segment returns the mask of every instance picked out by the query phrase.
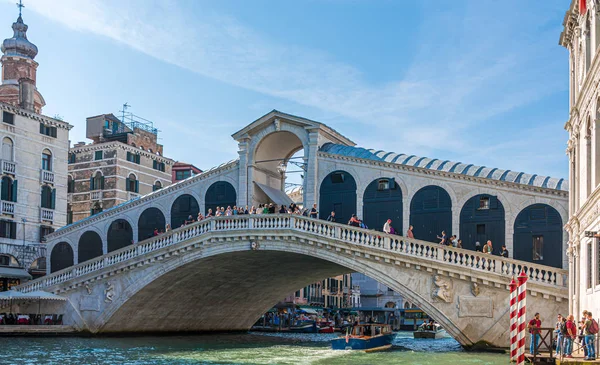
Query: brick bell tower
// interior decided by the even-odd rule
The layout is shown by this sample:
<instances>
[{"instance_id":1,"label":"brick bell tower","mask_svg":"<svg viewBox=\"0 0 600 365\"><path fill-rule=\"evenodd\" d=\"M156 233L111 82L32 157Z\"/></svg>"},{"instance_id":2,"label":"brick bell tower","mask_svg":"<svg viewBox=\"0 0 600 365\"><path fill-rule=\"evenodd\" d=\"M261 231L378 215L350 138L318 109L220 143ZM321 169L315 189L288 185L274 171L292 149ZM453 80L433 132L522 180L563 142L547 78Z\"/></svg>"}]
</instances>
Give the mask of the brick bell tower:
<instances>
[{"instance_id":1,"label":"brick bell tower","mask_svg":"<svg viewBox=\"0 0 600 365\"><path fill-rule=\"evenodd\" d=\"M12 38L5 39L0 48L3 55L0 59L2 66L2 70L0 90L0 102L11 104L36 113L41 114L45 102L42 96L36 88L36 73L38 64L34 59L38 52L37 47L27 39L26 33L29 27L22 21L21 10L23 5L19 2L19 17L12 27L14 33Z\"/></svg>"}]
</instances>

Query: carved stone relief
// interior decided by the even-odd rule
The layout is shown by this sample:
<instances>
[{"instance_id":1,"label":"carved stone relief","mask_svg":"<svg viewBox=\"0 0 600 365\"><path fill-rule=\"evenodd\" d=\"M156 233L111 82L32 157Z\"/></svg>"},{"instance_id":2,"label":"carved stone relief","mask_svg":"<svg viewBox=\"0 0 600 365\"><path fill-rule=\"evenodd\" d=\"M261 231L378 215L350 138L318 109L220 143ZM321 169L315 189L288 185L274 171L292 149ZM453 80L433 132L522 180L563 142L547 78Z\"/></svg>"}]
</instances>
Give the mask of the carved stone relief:
<instances>
[{"instance_id":1,"label":"carved stone relief","mask_svg":"<svg viewBox=\"0 0 600 365\"><path fill-rule=\"evenodd\" d=\"M451 279L443 277L439 275L435 275L433 278L433 285L432 298L436 301L441 301L449 303L453 301L453 295L454 297L453 288L453 283Z\"/></svg>"}]
</instances>

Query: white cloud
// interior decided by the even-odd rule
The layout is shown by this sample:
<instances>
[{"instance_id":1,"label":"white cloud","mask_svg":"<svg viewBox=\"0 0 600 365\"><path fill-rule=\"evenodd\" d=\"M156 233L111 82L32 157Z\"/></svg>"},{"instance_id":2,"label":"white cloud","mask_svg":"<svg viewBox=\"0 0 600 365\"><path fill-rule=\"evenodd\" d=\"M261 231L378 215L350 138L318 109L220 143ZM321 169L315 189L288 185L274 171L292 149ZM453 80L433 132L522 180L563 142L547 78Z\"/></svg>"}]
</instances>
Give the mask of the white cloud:
<instances>
[{"instance_id":1,"label":"white cloud","mask_svg":"<svg viewBox=\"0 0 600 365\"><path fill-rule=\"evenodd\" d=\"M124 1L106 0L38 0L28 4L28 8L77 31L89 32L110 38L156 58L220 81L339 115L356 121L354 134L368 127L369 133L361 137L361 142L375 142L377 148L393 150L400 144L404 152L416 150L426 153L436 150L436 139L452 139L455 146L465 153L475 153L464 131L489 119L528 104L565 87L559 80L548 79L544 75L555 69L557 60L550 62L540 40L515 39L514 44L505 44L506 36L494 36L514 27L513 36L518 38L525 19L496 4L495 15L481 16L481 5L466 6L459 14L431 12L416 34L424 40L418 50L406 50L415 60L403 79L382 84L368 83L360 70L334 58L325 51L277 43L230 16L219 14L188 14L180 2L164 0L150 2L139 0ZM397 132L396 140L376 138L391 130ZM544 37L556 35L553 30L536 33ZM516 80L525 80L515 91Z\"/></svg>"}]
</instances>

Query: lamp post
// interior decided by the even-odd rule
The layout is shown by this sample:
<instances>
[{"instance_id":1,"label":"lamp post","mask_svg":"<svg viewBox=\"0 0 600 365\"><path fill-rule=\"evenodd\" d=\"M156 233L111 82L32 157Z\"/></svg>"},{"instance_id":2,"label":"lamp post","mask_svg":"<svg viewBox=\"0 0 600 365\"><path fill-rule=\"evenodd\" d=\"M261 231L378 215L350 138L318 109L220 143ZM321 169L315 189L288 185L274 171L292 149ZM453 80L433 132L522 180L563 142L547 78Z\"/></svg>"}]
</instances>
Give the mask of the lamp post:
<instances>
[{"instance_id":1,"label":"lamp post","mask_svg":"<svg viewBox=\"0 0 600 365\"><path fill-rule=\"evenodd\" d=\"M22 218L23 235L22 250L21 264L23 267L24 269L25 265L24 266L25 259L25 250L26 232L26 226L27 220L26 218Z\"/></svg>"}]
</instances>

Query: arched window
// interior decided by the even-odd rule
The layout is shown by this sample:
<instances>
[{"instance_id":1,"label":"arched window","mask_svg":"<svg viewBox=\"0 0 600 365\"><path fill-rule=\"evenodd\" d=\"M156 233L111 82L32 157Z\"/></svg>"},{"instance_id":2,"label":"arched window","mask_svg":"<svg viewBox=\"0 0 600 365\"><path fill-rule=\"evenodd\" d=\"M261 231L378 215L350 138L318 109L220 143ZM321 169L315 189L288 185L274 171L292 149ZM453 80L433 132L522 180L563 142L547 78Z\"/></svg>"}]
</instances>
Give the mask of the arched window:
<instances>
[{"instance_id":1,"label":"arched window","mask_svg":"<svg viewBox=\"0 0 600 365\"><path fill-rule=\"evenodd\" d=\"M42 208L51 209L55 209L56 189L52 189L49 185L43 185L41 191L41 206Z\"/></svg>"},{"instance_id":2,"label":"arched window","mask_svg":"<svg viewBox=\"0 0 600 365\"><path fill-rule=\"evenodd\" d=\"M154 184L153 187L153 191L156 191L162 189L162 187L163 187L161 182L157 180Z\"/></svg>"},{"instance_id":3,"label":"arched window","mask_svg":"<svg viewBox=\"0 0 600 365\"><path fill-rule=\"evenodd\" d=\"M2 159L7 161L11 161L12 162L14 157L13 146L13 142L10 138L6 137L5 137L2 142Z\"/></svg>"},{"instance_id":4,"label":"arched window","mask_svg":"<svg viewBox=\"0 0 600 365\"><path fill-rule=\"evenodd\" d=\"M52 153L47 149L45 149L42 154L42 169L48 171L52 171Z\"/></svg>"},{"instance_id":5,"label":"arched window","mask_svg":"<svg viewBox=\"0 0 600 365\"><path fill-rule=\"evenodd\" d=\"M1 178L0 195L0 200L16 202L17 200L17 180L12 180L9 176L5 176Z\"/></svg>"},{"instance_id":6,"label":"arched window","mask_svg":"<svg viewBox=\"0 0 600 365\"><path fill-rule=\"evenodd\" d=\"M46 264L46 257L39 257L39 258L32 262L31 266L30 267L30 271L38 271L43 272L45 273L47 265Z\"/></svg>"},{"instance_id":7,"label":"arched window","mask_svg":"<svg viewBox=\"0 0 600 365\"><path fill-rule=\"evenodd\" d=\"M136 178L136 177L133 173L131 174L130 174L126 181L126 191L138 193L139 191L139 182Z\"/></svg>"},{"instance_id":8,"label":"arched window","mask_svg":"<svg viewBox=\"0 0 600 365\"><path fill-rule=\"evenodd\" d=\"M50 268L51 273L64 269L73 265L74 261L74 256L72 247L66 242L61 242L56 244L52 250L50 260L51 270Z\"/></svg>"},{"instance_id":9,"label":"arched window","mask_svg":"<svg viewBox=\"0 0 600 365\"><path fill-rule=\"evenodd\" d=\"M75 182L72 176L70 175L68 175L67 190L68 193L74 193Z\"/></svg>"},{"instance_id":10,"label":"arched window","mask_svg":"<svg viewBox=\"0 0 600 365\"><path fill-rule=\"evenodd\" d=\"M100 171L97 171L90 179L90 190L103 190L104 188L104 177Z\"/></svg>"},{"instance_id":11,"label":"arched window","mask_svg":"<svg viewBox=\"0 0 600 365\"><path fill-rule=\"evenodd\" d=\"M0 266L4 266L19 267L20 265L18 261L14 256L7 254L3 254L1 255L0 256Z\"/></svg>"},{"instance_id":12,"label":"arched window","mask_svg":"<svg viewBox=\"0 0 600 365\"><path fill-rule=\"evenodd\" d=\"M91 215L94 215L99 213L103 211L101 204L98 202L96 202L92 207L91 211Z\"/></svg>"}]
</instances>

